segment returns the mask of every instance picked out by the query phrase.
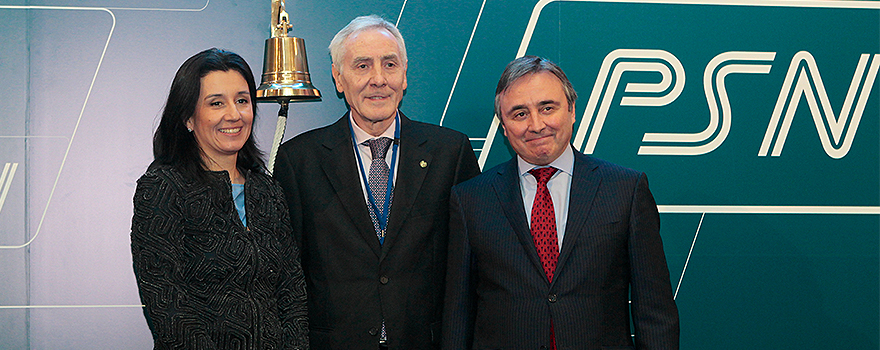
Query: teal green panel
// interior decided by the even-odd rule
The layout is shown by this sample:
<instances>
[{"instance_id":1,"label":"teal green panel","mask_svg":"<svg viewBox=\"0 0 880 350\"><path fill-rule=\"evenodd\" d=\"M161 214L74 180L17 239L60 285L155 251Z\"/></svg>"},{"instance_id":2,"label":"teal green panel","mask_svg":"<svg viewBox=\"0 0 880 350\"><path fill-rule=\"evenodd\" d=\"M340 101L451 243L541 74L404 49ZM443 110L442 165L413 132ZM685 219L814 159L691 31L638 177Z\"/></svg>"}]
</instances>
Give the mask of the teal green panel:
<instances>
[{"instance_id":1,"label":"teal green panel","mask_svg":"<svg viewBox=\"0 0 880 350\"><path fill-rule=\"evenodd\" d=\"M604 92L611 97L606 120L592 155L646 172L661 210L670 205L779 206L780 211L812 206L877 209L880 204L880 89L876 77L856 77L857 91L866 99L859 124L851 123L853 114L840 116L862 54L867 54L869 67L880 55L880 9L859 9L661 4L594 1L560 1L549 3L539 14L525 53L546 57L561 65L579 93L576 114L582 120L593 89L605 57L617 49L663 50L674 56L685 70L684 87L679 97L665 106L622 106L623 97L659 95L625 91L628 83L659 83L663 77L657 72L623 72L617 85ZM848 348L877 349L880 325L880 218L877 214L837 215L663 213L661 232L682 321L682 349ZM513 156L499 128L491 145L482 144L491 124L495 84L505 65L518 55L535 2L513 1L487 2L443 123L469 134L476 149L487 149L486 169ZM730 130L723 142L712 151L697 155L639 155L640 147L662 145L643 141L645 133L697 133L709 127L710 112L704 85L704 71L714 57L727 52L772 52L772 60L761 62L735 61L731 63L769 65L769 73L732 73L722 80L730 103ZM793 58L804 51L814 58L833 116L821 111L814 117L805 98L801 96L779 156L758 156ZM851 146L843 157L831 157L823 146L822 136L832 135L829 125L841 120L842 135L830 142L832 148L841 148L844 135L852 131ZM813 71L801 62L794 72L806 74L810 93L821 98ZM714 104L719 98L717 93L709 97Z\"/></svg>"},{"instance_id":2,"label":"teal green panel","mask_svg":"<svg viewBox=\"0 0 880 350\"><path fill-rule=\"evenodd\" d=\"M683 277L677 300L682 321L682 349L798 348L823 349L840 348L863 349L877 348L879 271L877 226L880 222L876 216L774 215L718 215L706 214ZM664 229L664 238L674 283L681 277L682 265L694 236L699 215L663 215L664 224L677 221L694 229L680 232Z\"/></svg>"},{"instance_id":3,"label":"teal green panel","mask_svg":"<svg viewBox=\"0 0 880 350\"><path fill-rule=\"evenodd\" d=\"M595 80L603 59L615 49L663 49L678 58L686 71L686 83L682 95L669 105L660 107L621 106L621 97L639 95L623 91L626 83L659 82L660 74L652 72L625 72L616 88L606 119L593 154L646 172L663 185L655 190L659 204L788 205L876 205L880 202L880 170L878 104L880 89L872 88L848 153L842 159L834 159L823 150L819 133L827 133L827 120L818 128L805 99L801 98L780 157L757 157L792 58L798 51L808 51L815 59L834 115L826 118L838 119L861 53L878 54L880 27L877 10L637 4L617 4L578 2L559 2L548 5L542 12L527 52L547 57L560 63L580 93L578 115L581 120ZM645 133L696 133L708 127L709 112L702 80L705 67L715 55L732 51L775 52L770 74L730 74L725 81L731 107L731 127L726 140L712 152L698 156L647 156L638 154ZM803 186L777 186L795 179ZM817 176L803 176L805 171L817 172ZM868 86L877 86L875 77ZM803 191L804 187L823 191ZM855 125L847 122L847 131Z\"/></svg>"}]
</instances>

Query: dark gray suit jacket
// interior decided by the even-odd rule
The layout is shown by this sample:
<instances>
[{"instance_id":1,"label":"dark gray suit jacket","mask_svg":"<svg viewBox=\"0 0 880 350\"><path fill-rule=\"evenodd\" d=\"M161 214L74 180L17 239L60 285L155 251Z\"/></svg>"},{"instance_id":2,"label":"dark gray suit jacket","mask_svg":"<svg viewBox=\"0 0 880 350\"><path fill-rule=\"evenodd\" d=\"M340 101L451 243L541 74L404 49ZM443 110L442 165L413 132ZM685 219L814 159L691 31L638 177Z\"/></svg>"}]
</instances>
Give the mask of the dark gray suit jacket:
<instances>
[{"instance_id":1,"label":"dark gray suit jacket","mask_svg":"<svg viewBox=\"0 0 880 350\"><path fill-rule=\"evenodd\" d=\"M304 133L283 144L278 153L275 175L286 195L296 238L300 248L308 295L310 343L312 349L377 349L381 324L384 318L390 349L433 349L439 346L446 261L448 226L448 198L452 186L480 173L470 142L464 134L434 125L412 121L401 114L401 125L398 167L384 246L379 244L366 204L360 182L347 113L334 124Z\"/></svg>"},{"instance_id":2,"label":"dark gray suit jacket","mask_svg":"<svg viewBox=\"0 0 880 350\"><path fill-rule=\"evenodd\" d=\"M625 349L677 349L679 333L677 309L673 299L668 271L659 232L659 214L644 174L575 152L575 159L566 232L552 284L548 282L531 236L523 205L516 159L504 163L453 189L450 213L450 241L443 339L443 349L543 349L550 344L550 326L552 318L558 349ZM634 326L634 345L630 326L631 319Z\"/></svg>"}]
</instances>

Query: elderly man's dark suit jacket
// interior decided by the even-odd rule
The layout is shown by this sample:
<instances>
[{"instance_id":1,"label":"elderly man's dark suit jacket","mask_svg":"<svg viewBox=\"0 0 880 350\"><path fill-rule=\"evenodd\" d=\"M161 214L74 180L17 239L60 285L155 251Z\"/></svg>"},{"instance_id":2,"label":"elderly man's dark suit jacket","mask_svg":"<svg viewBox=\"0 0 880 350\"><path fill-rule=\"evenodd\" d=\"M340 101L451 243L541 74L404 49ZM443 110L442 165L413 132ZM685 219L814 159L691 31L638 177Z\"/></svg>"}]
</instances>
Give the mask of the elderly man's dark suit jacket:
<instances>
[{"instance_id":1,"label":"elderly man's dark suit jacket","mask_svg":"<svg viewBox=\"0 0 880 350\"><path fill-rule=\"evenodd\" d=\"M630 327L630 314L634 325L635 343L637 349L677 349L679 332L677 309L673 300L668 271L659 233L659 214L644 174L575 152L574 172L570 192L570 205L563 242L552 284L548 282L535 248L523 204L516 159L499 165L477 177L454 188L451 200L450 244L443 340L443 349L542 349L550 344L550 323L552 318L558 349L627 349L633 346ZM627 305L631 293L632 305Z\"/></svg>"},{"instance_id":2,"label":"elderly man's dark suit jacket","mask_svg":"<svg viewBox=\"0 0 880 350\"><path fill-rule=\"evenodd\" d=\"M380 329L384 318L390 349L433 349L439 346L446 261L448 226L448 199L452 186L480 174L473 150L465 134L434 125L412 121L402 115L396 181L384 245L379 244L364 198L349 126L349 118L347 114L334 124L304 133L285 143L279 150L275 174L286 195L306 277L311 349L377 349Z\"/></svg>"}]
</instances>

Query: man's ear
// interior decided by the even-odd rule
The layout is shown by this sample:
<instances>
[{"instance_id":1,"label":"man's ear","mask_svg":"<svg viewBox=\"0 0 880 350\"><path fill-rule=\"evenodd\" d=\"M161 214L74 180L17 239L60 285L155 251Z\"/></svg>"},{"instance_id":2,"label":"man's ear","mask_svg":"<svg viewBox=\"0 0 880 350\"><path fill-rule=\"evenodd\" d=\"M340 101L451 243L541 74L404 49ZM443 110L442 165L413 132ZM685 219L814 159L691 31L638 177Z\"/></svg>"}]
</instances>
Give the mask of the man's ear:
<instances>
[{"instance_id":1,"label":"man's ear","mask_svg":"<svg viewBox=\"0 0 880 350\"><path fill-rule=\"evenodd\" d=\"M341 74L338 69L335 63L331 65L331 71L334 82L338 93L344 93L344 89L342 85L341 86L340 78Z\"/></svg>"},{"instance_id":2,"label":"man's ear","mask_svg":"<svg viewBox=\"0 0 880 350\"><path fill-rule=\"evenodd\" d=\"M407 66L408 65L404 64L403 73L403 80L402 89L404 92L407 88Z\"/></svg>"}]
</instances>

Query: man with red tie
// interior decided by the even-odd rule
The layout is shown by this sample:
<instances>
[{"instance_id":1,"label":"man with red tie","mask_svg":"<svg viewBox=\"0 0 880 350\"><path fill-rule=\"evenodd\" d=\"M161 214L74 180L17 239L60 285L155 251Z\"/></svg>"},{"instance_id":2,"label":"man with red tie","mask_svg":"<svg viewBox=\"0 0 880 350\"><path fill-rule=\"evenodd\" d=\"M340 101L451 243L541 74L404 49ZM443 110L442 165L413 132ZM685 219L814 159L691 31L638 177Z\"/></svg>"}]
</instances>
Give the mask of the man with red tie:
<instances>
[{"instance_id":1,"label":"man with red tie","mask_svg":"<svg viewBox=\"0 0 880 350\"><path fill-rule=\"evenodd\" d=\"M540 57L526 56L509 63L496 88L495 111L511 147L518 156L454 188L450 200L450 229L446 291L443 325L443 349L678 349L679 323L659 230L659 214L644 173L639 172L588 156L573 149L570 143L575 117L576 92L558 65Z\"/></svg>"}]
</instances>

